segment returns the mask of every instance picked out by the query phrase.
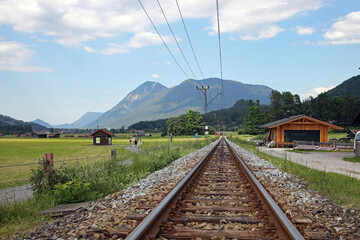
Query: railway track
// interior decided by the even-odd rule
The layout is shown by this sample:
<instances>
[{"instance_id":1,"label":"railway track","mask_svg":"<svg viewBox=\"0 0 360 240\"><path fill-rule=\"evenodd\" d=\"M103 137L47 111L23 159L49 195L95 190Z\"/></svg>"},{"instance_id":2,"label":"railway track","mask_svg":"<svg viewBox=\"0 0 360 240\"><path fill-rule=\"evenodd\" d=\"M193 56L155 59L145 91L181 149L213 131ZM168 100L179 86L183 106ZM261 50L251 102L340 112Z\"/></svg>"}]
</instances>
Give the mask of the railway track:
<instances>
[{"instance_id":1,"label":"railway track","mask_svg":"<svg viewBox=\"0 0 360 240\"><path fill-rule=\"evenodd\" d=\"M304 239L303 237L280 209L270 196L253 175L241 158L235 153L225 139L222 139L189 173L141 222L125 239Z\"/></svg>"}]
</instances>

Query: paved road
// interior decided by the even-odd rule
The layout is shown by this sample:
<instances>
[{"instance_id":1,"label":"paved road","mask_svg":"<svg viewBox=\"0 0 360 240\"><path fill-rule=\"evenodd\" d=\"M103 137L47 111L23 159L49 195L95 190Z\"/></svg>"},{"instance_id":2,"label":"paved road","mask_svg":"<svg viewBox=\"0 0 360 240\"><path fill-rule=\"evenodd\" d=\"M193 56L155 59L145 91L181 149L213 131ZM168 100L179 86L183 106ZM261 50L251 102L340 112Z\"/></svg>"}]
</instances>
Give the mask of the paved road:
<instances>
[{"instance_id":1,"label":"paved road","mask_svg":"<svg viewBox=\"0 0 360 240\"><path fill-rule=\"evenodd\" d=\"M360 163L355 163L342 160L345 156L350 158L355 156L353 152L309 152L301 153L289 152L282 148L276 148L258 147L259 150L263 152L271 155L277 157L283 158L288 160L317 170L337 173L345 175L356 178L360 180Z\"/></svg>"},{"instance_id":2,"label":"paved road","mask_svg":"<svg viewBox=\"0 0 360 240\"><path fill-rule=\"evenodd\" d=\"M3 189L5 190L0 190L0 205L17 202L21 202L31 198L33 197L33 193L31 189L31 185L29 184L27 185L25 185L13 188Z\"/></svg>"}]
</instances>

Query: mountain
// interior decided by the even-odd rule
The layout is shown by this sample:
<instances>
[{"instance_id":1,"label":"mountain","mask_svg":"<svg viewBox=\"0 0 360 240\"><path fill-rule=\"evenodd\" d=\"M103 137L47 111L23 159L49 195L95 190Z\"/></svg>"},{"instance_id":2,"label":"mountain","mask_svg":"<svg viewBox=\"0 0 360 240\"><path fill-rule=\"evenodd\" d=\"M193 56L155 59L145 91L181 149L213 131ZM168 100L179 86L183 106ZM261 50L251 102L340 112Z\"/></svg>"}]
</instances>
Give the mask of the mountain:
<instances>
[{"instance_id":1,"label":"mountain","mask_svg":"<svg viewBox=\"0 0 360 240\"><path fill-rule=\"evenodd\" d=\"M31 122L26 122L21 120L17 120L8 116L5 116L0 114L0 126L21 126L28 125L32 127L34 131L35 130L45 130L48 128L45 126L41 125L37 123Z\"/></svg>"},{"instance_id":2,"label":"mountain","mask_svg":"<svg viewBox=\"0 0 360 240\"><path fill-rule=\"evenodd\" d=\"M46 127L48 128L52 128L53 126L46 122L40 119L36 119L36 120L30 122L35 123L36 123Z\"/></svg>"},{"instance_id":3,"label":"mountain","mask_svg":"<svg viewBox=\"0 0 360 240\"><path fill-rule=\"evenodd\" d=\"M353 95L359 98L360 98L360 75L357 75L345 81L339 85L332 89L327 92L329 97L338 96L345 98L345 97L348 92Z\"/></svg>"},{"instance_id":4,"label":"mountain","mask_svg":"<svg viewBox=\"0 0 360 240\"><path fill-rule=\"evenodd\" d=\"M145 82L131 92L121 101L115 106L97 119L86 126L87 128L102 127L119 128L123 126L128 126L134 123L144 120L148 120L164 119L186 113L190 109L203 112L204 106L204 94L197 90L195 86L208 86L211 88L207 91L208 103L221 91L221 80L217 78L209 78L202 80L186 80L174 87L168 88L156 82ZM225 102L227 106L233 106L236 101L240 99L259 99L262 104L269 104L269 99L268 97L273 89L266 86L246 84L231 80L223 80ZM212 103L208 108L208 112L221 109L223 105L219 96Z\"/></svg>"},{"instance_id":5,"label":"mountain","mask_svg":"<svg viewBox=\"0 0 360 240\"><path fill-rule=\"evenodd\" d=\"M66 124L56 125L52 126L55 128L69 129L70 128L85 128L85 126L92 122L102 115L104 113L96 112L87 112L77 120L74 122L70 124Z\"/></svg>"}]
</instances>

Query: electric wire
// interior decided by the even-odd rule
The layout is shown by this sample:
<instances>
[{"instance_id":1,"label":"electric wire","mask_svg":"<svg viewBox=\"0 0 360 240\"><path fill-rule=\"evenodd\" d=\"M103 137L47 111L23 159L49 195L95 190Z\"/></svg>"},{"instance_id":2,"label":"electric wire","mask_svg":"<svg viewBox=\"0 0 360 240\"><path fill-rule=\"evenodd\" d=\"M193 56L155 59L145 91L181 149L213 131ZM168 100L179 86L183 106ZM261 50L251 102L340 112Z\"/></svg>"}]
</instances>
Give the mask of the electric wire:
<instances>
[{"instance_id":1,"label":"electric wire","mask_svg":"<svg viewBox=\"0 0 360 240\"><path fill-rule=\"evenodd\" d=\"M168 26L171 33L178 47L180 52L181 52L183 58L191 72L196 80L197 80L197 78L189 64L183 52L181 47L180 46L176 37L168 20L164 11L159 1L160 0L157 0L158 5ZM200 93L197 91L201 101L202 105L203 105L203 101ZM198 86L197 84L192 81L192 79L189 79L189 80L193 85Z\"/></svg>"},{"instance_id":2,"label":"electric wire","mask_svg":"<svg viewBox=\"0 0 360 240\"><path fill-rule=\"evenodd\" d=\"M219 7L218 0L216 0L217 16L218 35L219 51L220 67L221 83L221 87L222 97L224 106L225 108L225 98L224 94L223 79L223 71L222 60L221 43L220 28L219 11Z\"/></svg>"},{"instance_id":3,"label":"electric wire","mask_svg":"<svg viewBox=\"0 0 360 240\"><path fill-rule=\"evenodd\" d=\"M177 0L175 0L176 2L177 7L181 18L184 29L186 33L189 44L192 50L193 55L200 73L201 73L202 78L204 79L204 76L199 64L198 60L195 53L192 43L190 39L190 37L187 30L183 16Z\"/></svg>"},{"instance_id":4,"label":"electric wire","mask_svg":"<svg viewBox=\"0 0 360 240\"><path fill-rule=\"evenodd\" d=\"M191 72L196 80L197 80L197 78L189 64L182 50L174 33L167 18L159 1L160 0L157 0L158 5L163 15L165 20L166 20L168 26L177 45L183 57L183 58Z\"/></svg>"},{"instance_id":5,"label":"electric wire","mask_svg":"<svg viewBox=\"0 0 360 240\"><path fill-rule=\"evenodd\" d=\"M204 76L197 58L195 52L194 48L190 39L189 33L188 33L187 29L179 4L177 0L175 0L179 14L181 18L184 29L190 46L195 60L200 73L202 77L202 82L206 83L204 84L203 85L200 81L198 82L202 84L201 85L209 86L209 85ZM209 88L208 92L211 99L211 92ZM209 108L213 107L209 105Z\"/></svg>"},{"instance_id":6,"label":"electric wire","mask_svg":"<svg viewBox=\"0 0 360 240\"><path fill-rule=\"evenodd\" d=\"M172 53L164 40L156 27L151 18L147 12L145 8L141 2L141 0L138 0L138 1L143 9L145 13L150 21L155 30L159 36L166 48L172 57L175 62L182 72L186 77L188 79L190 79L178 62L175 57ZM196 86L194 83L193 84Z\"/></svg>"}]
</instances>

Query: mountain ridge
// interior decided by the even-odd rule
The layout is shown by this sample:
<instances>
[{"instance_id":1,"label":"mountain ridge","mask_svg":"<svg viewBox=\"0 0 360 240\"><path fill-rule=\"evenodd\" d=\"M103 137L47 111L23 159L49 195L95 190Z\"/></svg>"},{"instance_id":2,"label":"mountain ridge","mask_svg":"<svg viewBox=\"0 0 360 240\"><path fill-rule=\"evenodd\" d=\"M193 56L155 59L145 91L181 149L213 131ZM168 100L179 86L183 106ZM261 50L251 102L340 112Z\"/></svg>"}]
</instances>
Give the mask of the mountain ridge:
<instances>
[{"instance_id":1,"label":"mountain ridge","mask_svg":"<svg viewBox=\"0 0 360 240\"><path fill-rule=\"evenodd\" d=\"M178 85L168 88L156 82L149 81L145 82L133 90L120 102L97 119L86 126L88 128L100 127L119 128L123 126L127 127L132 124L144 120L153 120L171 117L186 113L190 109L201 112L203 112L204 106L204 96L200 91L196 90L195 85L200 86L210 86L210 90L207 91L208 97L208 102L218 94L221 90L222 79L216 78L208 78L201 80L185 80ZM258 99L265 104L269 103L268 97L273 89L263 85L254 85L231 80L223 80L225 100L227 106L232 106L238 100L242 98L255 100ZM222 108L222 104L219 97L213 101L213 105L209 106L209 111L217 110Z\"/></svg>"}]
</instances>

